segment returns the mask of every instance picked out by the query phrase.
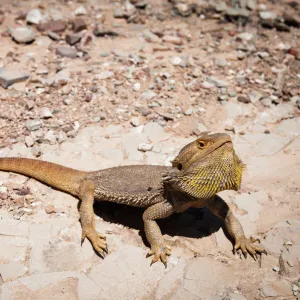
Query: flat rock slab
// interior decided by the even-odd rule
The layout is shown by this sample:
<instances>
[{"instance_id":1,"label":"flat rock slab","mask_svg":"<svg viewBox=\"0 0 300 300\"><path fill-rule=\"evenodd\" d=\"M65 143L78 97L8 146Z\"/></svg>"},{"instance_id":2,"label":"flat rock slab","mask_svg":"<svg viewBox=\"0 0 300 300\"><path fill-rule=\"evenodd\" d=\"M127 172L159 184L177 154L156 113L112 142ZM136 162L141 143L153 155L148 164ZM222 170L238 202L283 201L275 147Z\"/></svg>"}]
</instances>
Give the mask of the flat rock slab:
<instances>
[{"instance_id":1,"label":"flat rock slab","mask_svg":"<svg viewBox=\"0 0 300 300\"><path fill-rule=\"evenodd\" d=\"M3 88L7 89L7 88L15 83L25 81L31 76L27 73L22 71L12 70L1 68L0 69L0 83Z\"/></svg>"}]
</instances>

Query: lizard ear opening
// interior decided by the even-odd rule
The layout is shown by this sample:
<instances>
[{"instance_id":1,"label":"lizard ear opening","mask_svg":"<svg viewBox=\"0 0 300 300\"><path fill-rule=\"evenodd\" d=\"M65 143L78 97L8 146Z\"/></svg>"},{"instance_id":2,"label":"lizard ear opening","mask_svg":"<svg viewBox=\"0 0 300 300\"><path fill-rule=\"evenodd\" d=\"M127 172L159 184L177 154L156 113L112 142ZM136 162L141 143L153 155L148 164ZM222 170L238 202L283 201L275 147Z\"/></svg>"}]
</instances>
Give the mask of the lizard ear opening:
<instances>
[{"instance_id":1,"label":"lizard ear opening","mask_svg":"<svg viewBox=\"0 0 300 300\"><path fill-rule=\"evenodd\" d=\"M177 168L180 172L181 171L183 166L182 165L181 163L177 163Z\"/></svg>"}]
</instances>

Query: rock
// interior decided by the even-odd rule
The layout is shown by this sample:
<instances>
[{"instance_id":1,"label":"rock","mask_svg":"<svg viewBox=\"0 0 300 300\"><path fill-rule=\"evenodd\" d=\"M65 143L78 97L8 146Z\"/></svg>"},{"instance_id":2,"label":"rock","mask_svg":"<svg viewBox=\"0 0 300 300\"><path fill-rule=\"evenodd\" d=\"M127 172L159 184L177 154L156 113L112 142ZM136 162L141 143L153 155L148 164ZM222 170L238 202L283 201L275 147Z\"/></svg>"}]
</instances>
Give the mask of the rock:
<instances>
[{"instance_id":1,"label":"rock","mask_svg":"<svg viewBox=\"0 0 300 300\"><path fill-rule=\"evenodd\" d=\"M27 23L31 24L35 24L36 25L43 21L44 17L39 9L35 9L31 10L27 15L26 18Z\"/></svg>"},{"instance_id":2,"label":"rock","mask_svg":"<svg viewBox=\"0 0 300 300\"><path fill-rule=\"evenodd\" d=\"M25 126L28 131L35 131L39 129L43 126L43 124L41 120L37 120L37 119L35 120L30 120L25 123Z\"/></svg>"},{"instance_id":3,"label":"rock","mask_svg":"<svg viewBox=\"0 0 300 300\"><path fill-rule=\"evenodd\" d=\"M148 101L152 99L158 95L154 92L150 90L148 90L144 92L141 94L141 99L144 100Z\"/></svg>"},{"instance_id":4,"label":"rock","mask_svg":"<svg viewBox=\"0 0 300 300\"><path fill-rule=\"evenodd\" d=\"M50 86L59 87L67 84L71 81L69 72L66 70L61 70L52 77L49 78L46 82L46 84Z\"/></svg>"},{"instance_id":5,"label":"rock","mask_svg":"<svg viewBox=\"0 0 300 300\"><path fill-rule=\"evenodd\" d=\"M280 281L273 282L268 284L264 284L261 288L261 295L265 297L280 297L285 296L285 297L289 296L293 296L293 292L292 294L290 283L284 280L280 280Z\"/></svg>"},{"instance_id":6,"label":"rock","mask_svg":"<svg viewBox=\"0 0 300 300\"><path fill-rule=\"evenodd\" d=\"M61 39L60 35L59 35L54 32L48 32L48 34L49 38L50 38L55 41L59 41Z\"/></svg>"},{"instance_id":7,"label":"rock","mask_svg":"<svg viewBox=\"0 0 300 300\"><path fill-rule=\"evenodd\" d=\"M247 212L249 216L249 219L254 222L255 221L259 218L259 214L262 208L262 205L268 202L268 196L265 192L261 191L257 192L255 192L250 194L246 193L241 194L236 196L233 202L238 208Z\"/></svg>"},{"instance_id":8,"label":"rock","mask_svg":"<svg viewBox=\"0 0 300 300\"><path fill-rule=\"evenodd\" d=\"M76 49L72 48L68 46L58 46L56 49L56 54L64 57L75 58L77 57L77 53Z\"/></svg>"},{"instance_id":9,"label":"rock","mask_svg":"<svg viewBox=\"0 0 300 300\"><path fill-rule=\"evenodd\" d=\"M110 71L104 71L101 73L96 75L97 79L101 80L108 79L114 77L114 73Z\"/></svg>"},{"instance_id":10,"label":"rock","mask_svg":"<svg viewBox=\"0 0 300 300\"><path fill-rule=\"evenodd\" d=\"M45 206L45 211L47 214L51 214L55 213L55 207L51 204L49 204Z\"/></svg>"},{"instance_id":11,"label":"rock","mask_svg":"<svg viewBox=\"0 0 300 300\"><path fill-rule=\"evenodd\" d=\"M107 36L116 37L120 35L116 32L112 30L108 29L98 26L96 26L93 31L93 34L97 37L103 37Z\"/></svg>"},{"instance_id":12,"label":"rock","mask_svg":"<svg viewBox=\"0 0 300 300\"><path fill-rule=\"evenodd\" d=\"M253 90L251 90L248 94L248 96L250 100L251 103L257 103L263 96L260 92Z\"/></svg>"},{"instance_id":13,"label":"rock","mask_svg":"<svg viewBox=\"0 0 300 300\"><path fill-rule=\"evenodd\" d=\"M141 143L143 144L139 144L138 146L138 150L144 152L151 151L153 147L153 144Z\"/></svg>"},{"instance_id":14,"label":"rock","mask_svg":"<svg viewBox=\"0 0 300 300\"><path fill-rule=\"evenodd\" d=\"M257 1L255 0L248 0L246 5L248 9L253 10L255 10L257 3Z\"/></svg>"},{"instance_id":15,"label":"rock","mask_svg":"<svg viewBox=\"0 0 300 300\"><path fill-rule=\"evenodd\" d=\"M67 34L66 37L66 41L69 45L73 46L74 45L80 41L82 37L80 34Z\"/></svg>"},{"instance_id":16,"label":"rock","mask_svg":"<svg viewBox=\"0 0 300 300\"><path fill-rule=\"evenodd\" d=\"M299 15L295 14L290 14L286 12L284 12L282 18L283 16L284 21L286 25L291 26L298 28L300 27L300 20Z\"/></svg>"},{"instance_id":17,"label":"rock","mask_svg":"<svg viewBox=\"0 0 300 300\"><path fill-rule=\"evenodd\" d=\"M246 103L244 104L250 103L250 101L249 97L248 97L245 95L239 95L237 98L238 101L242 103Z\"/></svg>"},{"instance_id":18,"label":"rock","mask_svg":"<svg viewBox=\"0 0 300 300\"><path fill-rule=\"evenodd\" d=\"M176 11L179 15L183 17L187 17L191 15L192 14L192 10L190 6L188 4L181 2L180 2L175 5L175 7Z\"/></svg>"},{"instance_id":19,"label":"rock","mask_svg":"<svg viewBox=\"0 0 300 300\"><path fill-rule=\"evenodd\" d=\"M41 148L38 146L34 146L31 148L31 152L34 157L38 157L41 156L42 152Z\"/></svg>"},{"instance_id":20,"label":"rock","mask_svg":"<svg viewBox=\"0 0 300 300\"><path fill-rule=\"evenodd\" d=\"M137 92L140 90L141 86L142 85L138 82L136 83L134 83L133 86L133 90Z\"/></svg>"},{"instance_id":21,"label":"rock","mask_svg":"<svg viewBox=\"0 0 300 300\"><path fill-rule=\"evenodd\" d=\"M219 88L226 87L228 86L228 83L224 80L219 79L215 77L211 76L212 77L208 77L207 80L211 83L215 85L215 86Z\"/></svg>"},{"instance_id":22,"label":"rock","mask_svg":"<svg viewBox=\"0 0 300 300\"><path fill-rule=\"evenodd\" d=\"M259 15L262 20L275 20L277 16L275 12L265 11L261 11L260 10Z\"/></svg>"},{"instance_id":23,"label":"rock","mask_svg":"<svg viewBox=\"0 0 300 300\"><path fill-rule=\"evenodd\" d=\"M71 21L73 31L77 33L85 29L87 29L87 25L84 19L80 18L76 18L72 20L72 23Z\"/></svg>"},{"instance_id":24,"label":"rock","mask_svg":"<svg viewBox=\"0 0 300 300\"><path fill-rule=\"evenodd\" d=\"M266 97L260 100L260 102L266 107L270 107L272 103L272 100L268 97Z\"/></svg>"},{"instance_id":25,"label":"rock","mask_svg":"<svg viewBox=\"0 0 300 300\"><path fill-rule=\"evenodd\" d=\"M8 282L17 279L27 273L28 269L25 265L19 262L9 262L11 263L4 264L0 264L0 273L2 278L4 282Z\"/></svg>"},{"instance_id":26,"label":"rock","mask_svg":"<svg viewBox=\"0 0 300 300\"><path fill-rule=\"evenodd\" d=\"M14 70L6 68L0 68L0 84L3 88L7 89L7 88L15 83L20 82L26 81L30 76L29 74L24 72L20 70Z\"/></svg>"},{"instance_id":27,"label":"rock","mask_svg":"<svg viewBox=\"0 0 300 300\"><path fill-rule=\"evenodd\" d=\"M163 36L163 40L164 42L176 45L182 45L183 43L182 39L180 37L168 35L164 35L166 36Z\"/></svg>"},{"instance_id":28,"label":"rock","mask_svg":"<svg viewBox=\"0 0 300 300\"><path fill-rule=\"evenodd\" d=\"M58 33L62 33L66 30L67 26L67 23L63 20L54 20L56 21L51 21L39 24L37 27L37 29L41 32L47 32Z\"/></svg>"},{"instance_id":29,"label":"rock","mask_svg":"<svg viewBox=\"0 0 300 300\"><path fill-rule=\"evenodd\" d=\"M240 17L247 18L250 16L250 12L246 9L238 8L229 8L225 11L225 15L229 18L233 18L235 19Z\"/></svg>"},{"instance_id":30,"label":"rock","mask_svg":"<svg viewBox=\"0 0 300 300\"><path fill-rule=\"evenodd\" d=\"M242 40L247 41L251 41L254 37L252 33L247 32L243 32L243 33L238 34L236 37Z\"/></svg>"},{"instance_id":31,"label":"rock","mask_svg":"<svg viewBox=\"0 0 300 300\"><path fill-rule=\"evenodd\" d=\"M225 264L211 258L205 257L199 257L193 259L187 266L185 276L180 280L184 281L180 284L178 284L176 290L174 289L172 294L175 295L174 299L201 299L201 298L211 294L215 294L217 289L221 286L233 285L237 280L229 266ZM218 282L217 287L215 284L216 274L221 274L223 275L218 277ZM201 266L207 271L201 272L198 271ZM182 292L187 291L186 297L182 297ZM197 297L190 298L193 296L191 295L197 295Z\"/></svg>"},{"instance_id":32,"label":"rock","mask_svg":"<svg viewBox=\"0 0 300 300\"><path fill-rule=\"evenodd\" d=\"M27 44L32 43L35 39L35 32L29 27L19 27L14 29L12 28L9 29L9 32L15 42L20 43Z\"/></svg>"},{"instance_id":33,"label":"rock","mask_svg":"<svg viewBox=\"0 0 300 300\"><path fill-rule=\"evenodd\" d=\"M135 117L131 118L130 122L132 126L136 127L140 125L140 119L138 117Z\"/></svg>"},{"instance_id":34,"label":"rock","mask_svg":"<svg viewBox=\"0 0 300 300\"><path fill-rule=\"evenodd\" d=\"M236 97L237 93L236 91L232 89L228 89L228 93L227 91L229 97L234 98L232 97Z\"/></svg>"},{"instance_id":35,"label":"rock","mask_svg":"<svg viewBox=\"0 0 300 300\"><path fill-rule=\"evenodd\" d=\"M144 39L148 42L153 43L159 43L161 41L159 37L155 34L149 30L147 29L143 31L142 35Z\"/></svg>"},{"instance_id":36,"label":"rock","mask_svg":"<svg viewBox=\"0 0 300 300\"><path fill-rule=\"evenodd\" d=\"M42 108L40 113L40 117L43 119L45 119L52 118L53 116L53 115L50 109L46 107L44 108Z\"/></svg>"},{"instance_id":37,"label":"rock","mask_svg":"<svg viewBox=\"0 0 300 300\"><path fill-rule=\"evenodd\" d=\"M45 135L44 139L49 142L49 143L53 145L54 144L56 143L57 139L57 137L53 130L49 130Z\"/></svg>"},{"instance_id":38,"label":"rock","mask_svg":"<svg viewBox=\"0 0 300 300\"><path fill-rule=\"evenodd\" d=\"M275 132L279 134L294 135L300 135L300 117L299 117L291 119L285 120L284 120L276 127Z\"/></svg>"},{"instance_id":39,"label":"rock","mask_svg":"<svg viewBox=\"0 0 300 300\"><path fill-rule=\"evenodd\" d=\"M172 56L171 63L176 66L181 65L182 61L183 61L180 57L176 56L174 56L173 58Z\"/></svg>"},{"instance_id":40,"label":"rock","mask_svg":"<svg viewBox=\"0 0 300 300\"><path fill-rule=\"evenodd\" d=\"M81 6L77 8L74 12L75 15L77 16L82 15L86 15L87 13L87 9L86 11L85 7Z\"/></svg>"},{"instance_id":41,"label":"rock","mask_svg":"<svg viewBox=\"0 0 300 300\"><path fill-rule=\"evenodd\" d=\"M31 137L33 136L26 136L25 139L25 143L27 147L32 147L34 144L35 143L33 138Z\"/></svg>"}]
</instances>

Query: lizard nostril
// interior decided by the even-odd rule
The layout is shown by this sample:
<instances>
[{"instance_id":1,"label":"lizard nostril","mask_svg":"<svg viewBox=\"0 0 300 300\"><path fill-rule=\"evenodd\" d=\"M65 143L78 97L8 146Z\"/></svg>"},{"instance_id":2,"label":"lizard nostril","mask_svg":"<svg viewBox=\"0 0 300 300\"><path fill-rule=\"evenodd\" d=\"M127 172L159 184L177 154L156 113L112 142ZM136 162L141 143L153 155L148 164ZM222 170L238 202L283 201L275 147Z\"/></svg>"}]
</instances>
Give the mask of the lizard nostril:
<instances>
[{"instance_id":1,"label":"lizard nostril","mask_svg":"<svg viewBox=\"0 0 300 300\"><path fill-rule=\"evenodd\" d=\"M181 171L182 169L182 165L183 164L179 163L177 165L178 170Z\"/></svg>"}]
</instances>

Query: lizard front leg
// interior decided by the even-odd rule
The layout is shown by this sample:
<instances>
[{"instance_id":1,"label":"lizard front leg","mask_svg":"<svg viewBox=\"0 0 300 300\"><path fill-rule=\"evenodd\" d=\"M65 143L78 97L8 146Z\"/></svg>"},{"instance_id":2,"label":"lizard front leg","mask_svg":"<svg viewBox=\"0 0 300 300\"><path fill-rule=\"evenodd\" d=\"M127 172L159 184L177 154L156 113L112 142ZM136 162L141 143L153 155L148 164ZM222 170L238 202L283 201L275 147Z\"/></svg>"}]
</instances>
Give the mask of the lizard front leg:
<instances>
[{"instance_id":1,"label":"lizard front leg","mask_svg":"<svg viewBox=\"0 0 300 300\"><path fill-rule=\"evenodd\" d=\"M224 220L225 227L227 231L235 243L234 248L234 254L240 248L246 259L247 256L247 251L256 261L257 257L257 253L263 253L267 254L265 250L254 243L259 240L252 237L248 238L245 237L243 229L240 223L236 217L235 217L227 204L223 199L216 195L214 198L209 200L210 201L208 207L214 215L219 217Z\"/></svg>"},{"instance_id":2,"label":"lizard front leg","mask_svg":"<svg viewBox=\"0 0 300 300\"><path fill-rule=\"evenodd\" d=\"M154 220L165 218L171 215L174 211L173 207L168 201L164 201L155 204L147 208L143 214L144 228L147 240L152 247L147 255L147 257L154 255L152 260L151 265L156 262L160 259L164 264L167 268L167 258L171 253L171 248L167 245L166 245L161 233L161 231L156 221Z\"/></svg>"},{"instance_id":3,"label":"lizard front leg","mask_svg":"<svg viewBox=\"0 0 300 300\"><path fill-rule=\"evenodd\" d=\"M104 257L104 252L108 253L107 252L107 248L106 239L105 235L98 233L95 228L95 216L93 208L94 200L94 191L95 189L93 181L88 180L81 182L78 195L81 200L80 211L80 218L82 229L82 237L81 241L83 242L85 238L88 238L92 245L95 251Z\"/></svg>"}]
</instances>

